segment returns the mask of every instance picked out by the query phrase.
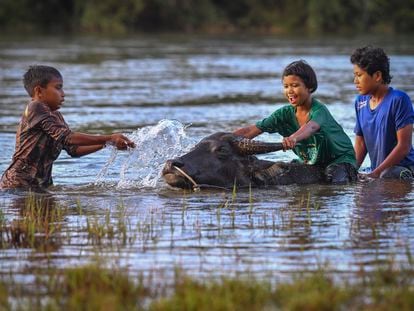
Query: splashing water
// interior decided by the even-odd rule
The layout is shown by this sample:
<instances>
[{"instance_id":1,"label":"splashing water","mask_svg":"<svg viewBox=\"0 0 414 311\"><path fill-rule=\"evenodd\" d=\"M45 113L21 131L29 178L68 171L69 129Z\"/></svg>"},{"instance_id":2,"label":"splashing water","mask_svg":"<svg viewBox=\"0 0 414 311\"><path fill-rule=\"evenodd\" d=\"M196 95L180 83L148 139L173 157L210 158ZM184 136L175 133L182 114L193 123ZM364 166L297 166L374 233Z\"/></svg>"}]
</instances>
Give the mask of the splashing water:
<instances>
[{"instance_id":1,"label":"splashing water","mask_svg":"<svg viewBox=\"0 0 414 311\"><path fill-rule=\"evenodd\" d=\"M127 136L136 144L136 148L130 149L128 157L122 162L119 177L117 188L146 187L156 188L160 179L162 169L166 160L181 155L189 150L195 143L195 141L187 137L185 132L186 126L175 120L161 120L157 125L145 127L137 130ZM112 147L111 155L107 162L99 173L94 184L100 184L105 183L105 178L109 169L115 162L117 155L121 152Z\"/></svg>"}]
</instances>

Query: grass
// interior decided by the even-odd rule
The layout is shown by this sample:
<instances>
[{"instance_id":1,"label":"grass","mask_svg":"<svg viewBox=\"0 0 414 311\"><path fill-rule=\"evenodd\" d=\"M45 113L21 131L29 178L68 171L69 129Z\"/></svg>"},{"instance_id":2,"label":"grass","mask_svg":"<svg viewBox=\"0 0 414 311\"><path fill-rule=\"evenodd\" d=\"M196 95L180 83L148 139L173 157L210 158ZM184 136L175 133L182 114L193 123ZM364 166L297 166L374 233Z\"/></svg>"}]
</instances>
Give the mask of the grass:
<instances>
[{"instance_id":1,"label":"grass","mask_svg":"<svg viewBox=\"0 0 414 311\"><path fill-rule=\"evenodd\" d=\"M268 277L259 279L249 278L243 275L237 277L216 279L205 277L197 279L178 270L175 276L160 280L156 271L135 272L119 267L123 253L111 268L101 262L79 267L55 267L53 262L45 268L35 267L16 274L0 271L0 310L210 310L414 310L414 259L407 244L406 261L398 266L392 259L372 271L362 271L347 274L347 278L338 278L338 273L327 268L286 275L282 282ZM235 187L231 193L227 193L221 201L209 211L210 221L204 219L209 230L204 230L202 219L192 217L193 211L185 200L182 208L172 211L149 207L139 218L132 218L122 202L108 209L91 212L78 201L72 210L44 198L28 197L17 209L15 220L9 214L0 213L1 248L32 248L36 251L49 251L54 244L71 244L67 226L71 225L64 219L74 214L79 221L69 228L79 234L78 240L94 248L118 246L122 249L131 246L134 250L144 252L157 244L170 240L172 252L182 231L196 233L199 239L203 234L216 239L233 235L238 230L260 230L265 235L271 233L276 234L293 228L307 231L317 220L316 215L322 211L320 205L313 202L310 194L304 194L291 205L275 210L257 210L250 188L248 196L237 195ZM27 282L25 277L34 278L34 282Z\"/></svg>"},{"instance_id":2,"label":"grass","mask_svg":"<svg viewBox=\"0 0 414 311\"><path fill-rule=\"evenodd\" d=\"M103 216L103 219L96 215L90 216L86 218L86 230L88 237L94 245L101 245L105 242L112 243L112 241L119 241L120 245L125 245L128 243L132 243L135 241L135 237L129 235L130 224L127 217L126 210L125 206L121 203L116 208L115 212L113 212L109 209L106 210Z\"/></svg>"},{"instance_id":3,"label":"grass","mask_svg":"<svg viewBox=\"0 0 414 311\"><path fill-rule=\"evenodd\" d=\"M248 279L244 277L224 278L219 280L209 279L202 281L194 279L178 269L171 285L165 285L166 289L153 286L154 279L150 277L146 279L141 275L133 277L124 269L111 267L107 268L101 263L76 268L54 269L43 272L39 271L32 289L13 286L5 278L3 274L0 278L0 309L5 310L109 310L206 310L210 311L219 310L414 310L414 266L396 269L390 261L385 267L369 272L360 271L357 275L348 280L334 281L328 269L296 274L291 280L274 284L271 280Z\"/></svg>"},{"instance_id":4,"label":"grass","mask_svg":"<svg viewBox=\"0 0 414 311\"><path fill-rule=\"evenodd\" d=\"M123 247L133 244L138 241L142 242L144 248L150 243L157 244L167 225L172 240L176 232L186 230L186 221L188 214L188 203L184 197L180 214L181 218L181 223L172 212L168 217L165 212L150 208L144 217L140 215L137 223L132 223L137 217L130 218L122 201L113 207L91 213L88 207L83 206L78 199L71 209L60 204L50 197L31 194L14 206L20 212L12 219L0 212L0 248L32 248L36 250L56 250L61 244L70 243L71 231L76 231L82 236L86 237L89 244L94 247ZM292 217L298 212L291 213L292 205L269 213L255 210L255 204L251 188L249 188L248 197L238 197L237 189L235 185L231 192L225 195L222 200L212 210L210 225L216 227L218 236L230 230L237 230L240 224L247 219L250 230L271 230L275 233L279 228L296 225ZM309 227L312 222L311 212L319 210L319 206L311 202L310 194L307 197L303 195L295 205L297 210L305 212ZM196 220L197 236L201 237L203 232L200 221ZM77 220L77 225L69 224L65 218L74 215ZM290 221L286 223L286 215Z\"/></svg>"},{"instance_id":5,"label":"grass","mask_svg":"<svg viewBox=\"0 0 414 311\"><path fill-rule=\"evenodd\" d=\"M13 247L18 248L33 248L46 251L50 249L55 249L56 245L60 243L61 238L59 234L62 228L65 212L65 207L59 206L51 197L29 194L22 202L18 202L15 207L19 216L8 223L3 213L0 218L0 249Z\"/></svg>"},{"instance_id":6,"label":"grass","mask_svg":"<svg viewBox=\"0 0 414 311\"><path fill-rule=\"evenodd\" d=\"M69 213L69 208L58 203L52 197L31 193L27 197L23 198L15 203L13 208L17 214L10 220L0 209L0 249L15 248L32 248L39 251L52 251L57 249L66 240L70 240L67 230L67 222L65 218ZM78 223L77 231L85 233L89 241L96 246L104 246L118 245L122 246L134 243L139 233L132 230L125 207L122 202L115 207L114 212L110 209L105 210L104 215L89 215L85 212L81 204L78 200L76 203L76 211L78 214L78 219L85 219L85 223Z\"/></svg>"}]
</instances>

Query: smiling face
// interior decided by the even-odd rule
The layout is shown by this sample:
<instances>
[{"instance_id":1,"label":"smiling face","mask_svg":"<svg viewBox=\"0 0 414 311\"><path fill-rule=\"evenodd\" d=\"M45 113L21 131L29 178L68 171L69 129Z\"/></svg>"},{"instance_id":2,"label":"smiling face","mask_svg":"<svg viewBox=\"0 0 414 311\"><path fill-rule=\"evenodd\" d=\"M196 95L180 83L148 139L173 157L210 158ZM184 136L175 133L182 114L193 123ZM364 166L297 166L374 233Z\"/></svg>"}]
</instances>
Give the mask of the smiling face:
<instances>
[{"instance_id":1,"label":"smiling face","mask_svg":"<svg viewBox=\"0 0 414 311\"><path fill-rule=\"evenodd\" d=\"M299 76L293 75L288 75L283 77L283 84L284 94L288 100L290 104L296 107L300 106L311 105L311 89L307 88L303 81Z\"/></svg>"},{"instance_id":2,"label":"smiling face","mask_svg":"<svg viewBox=\"0 0 414 311\"><path fill-rule=\"evenodd\" d=\"M45 86L47 87L37 86L35 88L35 94L33 98L34 99L42 102L49 106L52 111L59 109L62 105L64 101L64 97L65 95L63 89L63 80L60 78L54 78Z\"/></svg>"}]
</instances>

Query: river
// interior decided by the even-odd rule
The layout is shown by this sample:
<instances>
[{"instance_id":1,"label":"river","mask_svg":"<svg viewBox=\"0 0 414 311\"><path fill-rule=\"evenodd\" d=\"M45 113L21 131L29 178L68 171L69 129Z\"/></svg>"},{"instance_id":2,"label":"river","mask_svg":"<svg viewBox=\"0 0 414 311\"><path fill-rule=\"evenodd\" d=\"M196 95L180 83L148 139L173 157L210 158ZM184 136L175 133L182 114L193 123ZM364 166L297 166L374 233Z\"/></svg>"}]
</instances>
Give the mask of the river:
<instances>
[{"instance_id":1,"label":"river","mask_svg":"<svg viewBox=\"0 0 414 311\"><path fill-rule=\"evenodd\" d=\"M99 257L127 268L132 272L155 273L162 279L171 277L176 266L195 276L252 274L256 276L284 276L295 272L327 265L339 273L350 273L363 269L373 269L386 260L404 264L414 252L414 209L412 183L378 181L348 185L281 186L264 189L229 191L206 190L195 192L170 189L158 176L165 159L183 153L203 137L217 131L230 131L261 119L286 103L282 93L281 74L284 67L293 60L304 59L315 69L320 84L314 96L327 104L330 111L353 141L354 112L353 101L356 94L349 56L354 48L370 43L382 46L389 54L391 61L392 86L404 90L414 99L414 43L406 38L365 37L351 38L308 38L249 37L173 36L165 35L118 38L66 37L0 38L0 153L0 173L9 165L14 148L16 127L28 99L21 82L22 75L30 64L45 64L55 66L63 74L66 97L61 112L73 130L94 133L122 132L138 143L137 150L118 152L110 147L79 159L72 159L63 152L54 165L54 185L46 196L60 212L53 233L48 236L40 230L31 241L13 241L6 235L11 226L26 213L28 193L1 193L2 251L0 257L0 273L13 273L19 282L30 282L35 268L60 268L86 264ZM290 151L261 156L267 159L289 161L295 157ZM279 141L278 135L261 135L260 140Z\"/></svg>"}]
</instances>

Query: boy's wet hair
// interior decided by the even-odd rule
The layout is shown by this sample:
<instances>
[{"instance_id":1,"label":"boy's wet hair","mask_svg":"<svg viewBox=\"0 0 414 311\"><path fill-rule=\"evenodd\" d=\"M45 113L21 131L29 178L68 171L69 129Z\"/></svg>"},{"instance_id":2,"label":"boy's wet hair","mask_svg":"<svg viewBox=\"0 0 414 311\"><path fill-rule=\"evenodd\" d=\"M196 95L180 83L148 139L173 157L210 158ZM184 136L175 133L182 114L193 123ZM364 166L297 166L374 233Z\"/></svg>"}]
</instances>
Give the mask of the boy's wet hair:
<instances>
[{"instance_id":1,"label":"boy's wet hair","mask_svg":"<svg viewBox=\"0 0 414 311\"><path fill-rule=\"evenodd\" d=\"M295 61L286 66L284 70L282 76L282 80L284 76L294 75L300 77L304 83L307 88L310 89L311 93L315 92L318 86L316 75L313 69L307 62L303 60L298 60L300 61Z\"/></svg>"},{"instance_id":2,"label":"boy's wet hair","mask_svg":"<svg viewBox=\"0 0 414 311\"><path fill-rule=\"evenodd\" d=\"M389 72L390 68L389 58L385 52L382 48L378 48L371 46L366 46L361 48L357 48L352 54L350 58L351 63L358 66L372 76L375 72L380 71L382 74L383 82L386 84L390 84L392 77Z\"/></svg>"},{"instance_id":3,"label":"boy's wet hair","mask_svg":"<svg viewBox=\"0 0 414 311\"><path fill-rule=\"evenodd\" d=\"M34 87L39 86L45 88L50 81L56 78L62 79L61 73L55 68L50 66L38 65L33 65L35 66L30 66L26 73L25 73L23 77L23 81L24 87L30 96L34 96Z\"/></svg>"}]
</instances>

